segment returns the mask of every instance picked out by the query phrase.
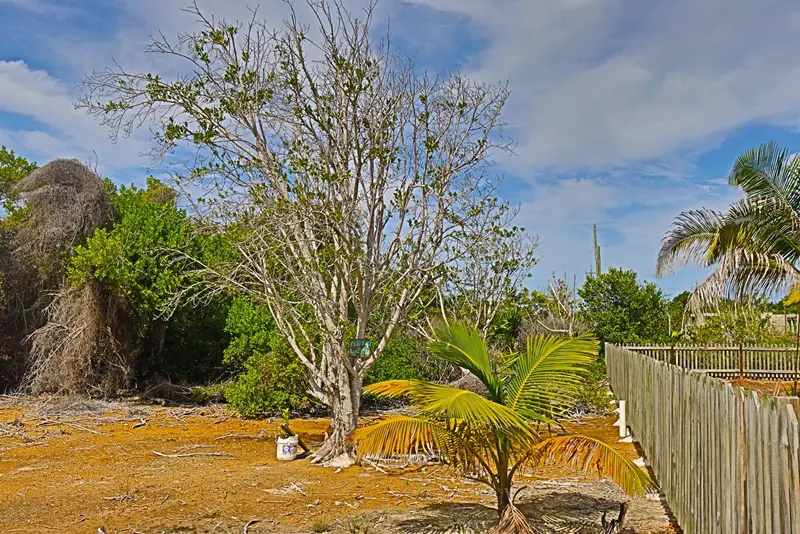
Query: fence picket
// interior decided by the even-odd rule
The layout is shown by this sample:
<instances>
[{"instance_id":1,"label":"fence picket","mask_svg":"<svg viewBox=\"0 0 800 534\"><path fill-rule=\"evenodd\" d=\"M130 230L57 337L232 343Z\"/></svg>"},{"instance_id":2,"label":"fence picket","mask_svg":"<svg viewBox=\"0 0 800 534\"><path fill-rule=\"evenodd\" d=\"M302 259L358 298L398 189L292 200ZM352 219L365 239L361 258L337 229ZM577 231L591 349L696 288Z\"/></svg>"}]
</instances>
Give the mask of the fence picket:
<instances>
[{"instance_id":1,"label":"fence picket","mask_svg":"<svg viewBox=\"0 0 800 534\"><path fill-rule=\"evenodd\" d=\"M789 350L743 347L741 360L738 346L710 348L704 353L696 347L673 347L673 365L669 364L668 347L619 347L606 344L606 359L609 382L616 396L627 401L629 423L651 465L678 523L686 534L712 532L735 533L775 533L800 534L800 439L793 399L762 398L710 376L716 374L738 378L741 366L746 376L782 376L794 355ZM688 370L696 365L700 371Z\"/></svg>"},{"instance_id":2,"label":"fence picket","mask_svg":"<svg viewBox=\"0 0 800 534\"><path fill-rule=\"evenodd\" d=\"M713 377L730 379L739 377L757 379L793 380L795 376L794 355L796 349L792 347L736 347L664 346L626 346L624 349L648 356L657 361L669 362L685 369L702 371ZM672 350L673 358L669 357Z\"/></svg>"}]
</instances>

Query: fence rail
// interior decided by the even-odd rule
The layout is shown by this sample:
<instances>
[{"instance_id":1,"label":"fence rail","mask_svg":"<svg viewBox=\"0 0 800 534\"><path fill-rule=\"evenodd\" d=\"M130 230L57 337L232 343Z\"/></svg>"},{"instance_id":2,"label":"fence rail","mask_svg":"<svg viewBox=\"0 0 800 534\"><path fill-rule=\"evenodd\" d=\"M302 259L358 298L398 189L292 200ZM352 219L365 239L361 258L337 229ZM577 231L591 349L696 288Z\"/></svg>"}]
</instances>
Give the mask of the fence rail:
<instances>
[{"instance_id":1,"label":"fence rail","mask_svg":"<svg viewBox=\"0 0 800 534\"><path fill-rule=\"evenodd\" d=\"M684 369L694 370L705 373L713 377L730 379L737 378L792 380L798 375L800 356L796 347L743 347L729 346L707 347L680 345L650 345L646 346L624 346L628 350L648 356L657 360L673 364Z\"/></svg>"},{"instance_id":2,"label":"fence rail","mask_svg":"<svg viewBox=\"0 0 800 534\"><path fill-rule=\"evenodd\" d=\"M686 534L709 533L800 534L800 438L797 418L790 399L760 396L703 373L685 369L633 351L606 344L606 362L609 381L617 399L626 400L628 421L644 452L680 526Z\"/></svg>"}]
</instances>

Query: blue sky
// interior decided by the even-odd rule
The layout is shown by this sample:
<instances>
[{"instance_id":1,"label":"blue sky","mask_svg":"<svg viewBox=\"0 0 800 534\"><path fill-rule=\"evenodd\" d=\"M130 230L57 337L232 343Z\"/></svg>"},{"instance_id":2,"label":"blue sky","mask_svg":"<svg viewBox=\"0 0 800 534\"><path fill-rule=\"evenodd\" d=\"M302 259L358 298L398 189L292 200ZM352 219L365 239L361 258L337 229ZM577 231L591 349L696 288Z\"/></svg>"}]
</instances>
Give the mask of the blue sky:
<instances>
[{"instance_id":1,"label":"blue sky","mask_svg":"<svg viewBox=\"0 0 800 534\"><path fill-rule=\"evenodd\" d=\"M679 211L703 207L722 209L739 195L724 182L731 163L741 151L773 139L800 150L800 64L794 52L800 48L800 3L793 0L514 0L380 0L377 10L378 24L389 24L397 45L431 71L460 68L471 77L488 82L508 81L512 94L505 115L517 147L515 155L498 157L498 171L505 175L504 196L520 206L519 222L540 238L540 264L535 268L532 286L544 286L551 272L583 275L590 268L592 223L598 223L604 265L636 269L644 279L653 280L655 257L660 240ZM143 182L150 161L141 154L150 146L147 130L112 145L96 120L72 109L77 83L85 73L106 67L114 58L129 70L158 70L164 66L142 52L150 34L162 31L168 36L193 28L193 18L180 10L188 4L183 0L0 0L0 143L40 162L56 157L78 157L120 182ZM231 19L247 17L254 0L199 0L203 11ZM669 294L691 288L704 274L690 267L656 282ZM281 0L264 0L259 15L279 23L286 11ZM360 0L345 1L354 10L364 5Z\"/></svg>"}]
</instances>

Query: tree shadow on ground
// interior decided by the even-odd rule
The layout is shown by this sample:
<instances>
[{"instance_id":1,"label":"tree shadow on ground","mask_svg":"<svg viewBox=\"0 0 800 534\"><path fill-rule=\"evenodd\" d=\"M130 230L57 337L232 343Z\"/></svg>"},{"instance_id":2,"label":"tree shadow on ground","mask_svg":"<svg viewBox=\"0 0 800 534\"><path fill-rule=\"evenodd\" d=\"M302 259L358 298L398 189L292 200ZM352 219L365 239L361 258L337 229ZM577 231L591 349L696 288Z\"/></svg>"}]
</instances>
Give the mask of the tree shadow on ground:
<instances>
[{"instance_id":1,"label":"tree shadow on ground","mask_svg":"<svg viewBox=\"0 0 800 534\"><path fill-rule=\"evenodd\" d=\"M537 533L597 534L601 532L601 517L604 511L611 517L616 518L622 500L599 498L575 492L551 492L531 496L526 499L523 493L517 503ZM410 534L477 534L487 532L497 524L497 513L493 507L472 503L443 503L429 506L417 511L413 517L396 520L395 525L399 531Z\"/></svg>"}]
</instances>

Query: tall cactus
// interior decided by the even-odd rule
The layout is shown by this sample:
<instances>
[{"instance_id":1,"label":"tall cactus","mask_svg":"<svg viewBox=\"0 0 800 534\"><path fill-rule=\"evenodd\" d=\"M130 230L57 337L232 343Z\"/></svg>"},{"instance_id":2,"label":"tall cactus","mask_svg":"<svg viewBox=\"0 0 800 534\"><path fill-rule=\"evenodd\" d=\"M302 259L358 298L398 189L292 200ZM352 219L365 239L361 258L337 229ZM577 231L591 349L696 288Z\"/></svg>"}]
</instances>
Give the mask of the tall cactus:
<instances>
[{"instance_id":1,"label":"tall cactus","mask_svg":"<svg viewBox=\"0 0 800 534\"><path fill-rule=\"evenodd\" d=\"M593 226L593 238L594 236L593 244L594 242L593 248L594 252L595 268L596 276L598 276L602 273L601 266L601 260L600 247L598 244L597 230L597 226L595 223Z\"/></svg>"}]
</instances>

